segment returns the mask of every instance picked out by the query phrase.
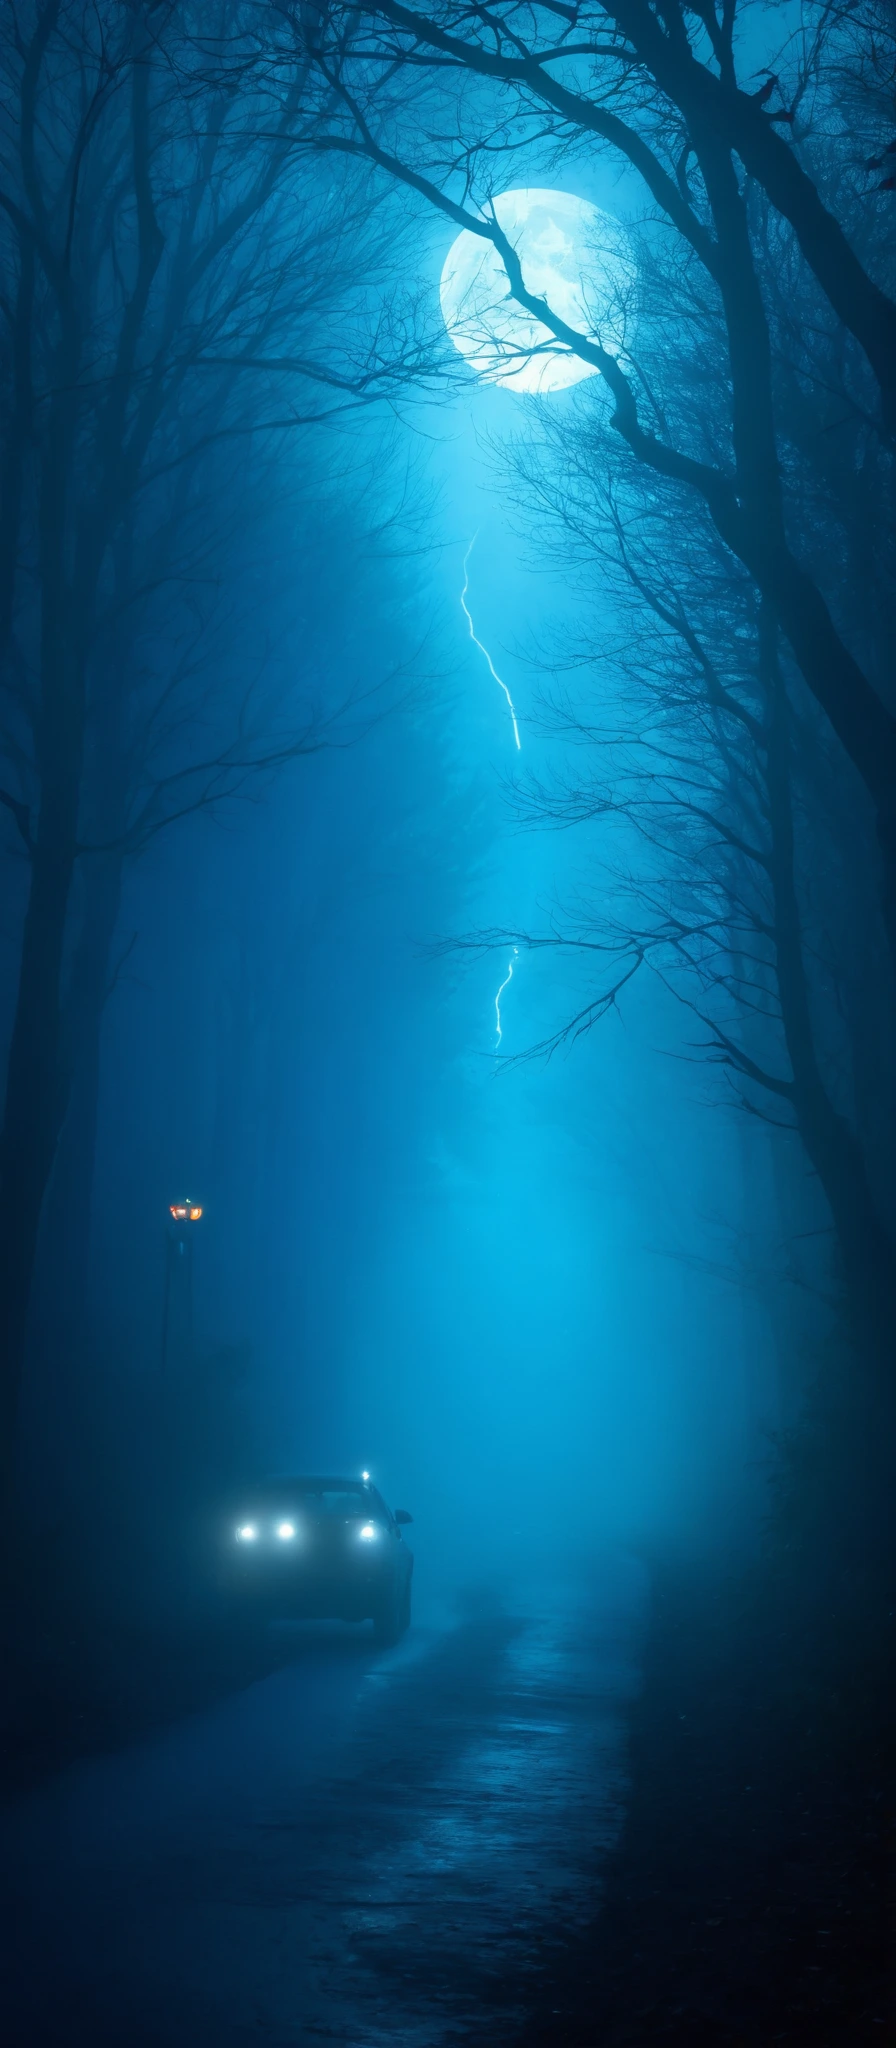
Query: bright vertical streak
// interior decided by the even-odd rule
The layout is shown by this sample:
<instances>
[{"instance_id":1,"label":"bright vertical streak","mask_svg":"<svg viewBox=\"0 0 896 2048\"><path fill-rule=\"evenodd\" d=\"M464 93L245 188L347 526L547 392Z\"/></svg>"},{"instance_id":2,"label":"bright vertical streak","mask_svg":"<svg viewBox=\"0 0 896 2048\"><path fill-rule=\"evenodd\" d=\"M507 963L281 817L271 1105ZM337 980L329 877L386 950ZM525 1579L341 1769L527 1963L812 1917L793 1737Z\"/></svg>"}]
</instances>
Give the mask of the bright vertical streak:
<instances>
[{"instance_id":1,"label":"bright vertical streak","mask_svg":"<svg viewBox=\"0 0 896 2048\"><path fill-rule=\"evenodd\" d=\"M470 638L486 660L491 676L504 694L510 713L517 750L521 750L521 744L516 714L509 688L497 672L488 651L476 635L471 615L466 600L469 587L468 563L478 535L474 534L473 538L469 544L463 560L464 580L460 601L469 629Z\"/></svg>"},{"instance_id":2,"label":"bright vertical streak","mask_svg":"<svg viewBox=\"0 0 896 2048\"><path fill-rule=\"evenodd\" d=\"M496 994L495 1001L496 1027L496 1051L500 1045L502 1038L501 1009L501 997L513 978L513 963L518 954L518 949L515 945L511 958L508 963L508 971Z\"/></svg>"}]
</instances>

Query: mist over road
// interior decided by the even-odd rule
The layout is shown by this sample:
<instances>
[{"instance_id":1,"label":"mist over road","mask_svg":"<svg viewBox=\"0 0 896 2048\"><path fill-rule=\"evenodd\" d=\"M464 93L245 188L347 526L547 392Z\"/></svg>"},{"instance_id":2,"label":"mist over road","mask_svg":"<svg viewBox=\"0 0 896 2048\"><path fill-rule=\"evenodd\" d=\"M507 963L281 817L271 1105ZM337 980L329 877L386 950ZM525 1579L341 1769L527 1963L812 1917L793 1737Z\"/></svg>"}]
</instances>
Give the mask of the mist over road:
<instances>
[{"instance_id":1,"label":"mist over road","mask_svg":"<svg viewBox=\"0 0 896 2048\"><path fill-rule=\"evenodd\" d=\"M601 1855L616 1837L624 1803L624 1707L635 1685L643 1584L627 1560L596 1561L589 1584L468 1601L456 1618L427 1614L397 1651L378 1654L364 1631L296 1629L294 1660L263 1681L123 1754L79 1764L8 1808L2 1824L7 2038L25 2043L281 2044L326 2041L367 2048L398 2041L423 2048L458 2038L512 2041L543 1944L581 1923L590 1907Z\"/></svg>"}]
</instances>

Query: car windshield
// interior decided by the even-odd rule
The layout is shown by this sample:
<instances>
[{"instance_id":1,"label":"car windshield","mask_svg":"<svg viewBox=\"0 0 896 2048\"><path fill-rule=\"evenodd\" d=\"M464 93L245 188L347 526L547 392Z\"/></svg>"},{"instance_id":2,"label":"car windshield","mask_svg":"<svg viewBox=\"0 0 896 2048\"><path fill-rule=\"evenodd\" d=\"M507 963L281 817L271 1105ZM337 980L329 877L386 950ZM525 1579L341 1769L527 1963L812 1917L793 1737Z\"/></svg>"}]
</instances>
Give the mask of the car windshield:
<instances>
[{"instance_id":1,"label":"car windshield","mask_svg":"<svg viewBox=\"0 0 896 2048\"><path fill-rule=\"evenodd\" d=\"M303 1489L297 1497L302 1509L306 1512L332 1518L369 1517L376 1513L376 1505L362 1489L358 1488L337 1488Z\"/></svg>"},{"instance_id":2,"label":"car windshield","mask_svg":"<svg viewBox=\"0 0 896 2048\"><path fill-rule=\"evenodd\" d=\"M337 1520L356 1518L385 1520L384 1505L371 1487L335 1480L287 1480L266 1488L268 1504L314 1516Z\"/></svg>"}]
</instances>

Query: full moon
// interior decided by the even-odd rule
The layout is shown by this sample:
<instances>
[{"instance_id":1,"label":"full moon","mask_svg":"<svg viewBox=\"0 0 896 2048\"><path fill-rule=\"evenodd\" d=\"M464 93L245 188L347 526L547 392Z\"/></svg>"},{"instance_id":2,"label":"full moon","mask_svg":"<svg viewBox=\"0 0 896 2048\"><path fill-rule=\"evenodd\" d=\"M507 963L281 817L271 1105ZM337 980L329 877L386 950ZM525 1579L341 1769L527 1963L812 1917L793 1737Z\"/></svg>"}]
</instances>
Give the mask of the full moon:
<instances>
[{"instance_id":1,"label":"full moon","mask_svg":"<svg viewBox=\"0 0 896 2048\"><path fill-rule=\"evenodd\" d=\"M521 189L505 192L491 202L499 224L519 255L527 289L544 299L563 320L613 350L621 345L634 279L634 264L619 222L594 205L571 194L547 189ZM444 322L454 345L482 379L519 392L542 394L559 391L599 372L563 347L543 324L512 301L502 260L492 244L464 229L451 246L441 274L440 297Z\"/></svg>"}]
</instances>

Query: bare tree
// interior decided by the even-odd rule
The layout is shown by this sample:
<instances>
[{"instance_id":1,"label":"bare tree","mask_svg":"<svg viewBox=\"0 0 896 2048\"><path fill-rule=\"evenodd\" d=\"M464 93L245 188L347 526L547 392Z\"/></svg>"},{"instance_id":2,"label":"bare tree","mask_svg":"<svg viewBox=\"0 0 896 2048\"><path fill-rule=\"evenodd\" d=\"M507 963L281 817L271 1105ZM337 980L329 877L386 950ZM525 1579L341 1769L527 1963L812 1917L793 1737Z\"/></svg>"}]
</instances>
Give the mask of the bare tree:
<instances>
[{"instance_id":1,"label":"bare tree","mask_svg":"<svg viewBox=\"0 0 896 2048\"><path fill-rule=\"evenodd\" d=\"M888 264L881 245L869 248L856 186L868 188L838 132L830 97L847 41L823 9L821 28L782 56L754 90L742 78L755 9L743 4L651 4L543 6L444 4L424 10L382 0L361 22L341 5L291 13L297 45L320 74L320 107L315 149L366 158L451 223L494 247L505 269L510 296L567 350L601 373L612 400L614 427L634 461L661 481L677 481L707 511L721 540L773 613L809 689L869 792L875 810L890 940L896 948L896 720L882 678L869 671L834 610L803 543L782 464L767 301L751 216L751 194L761 192L788 235L779 241L810 286L811 319L855 345L866 411L881 435L894 428L896 306L885 288ZM664 392L645 391L634 365L592 333L580 332L528 287L518 250L504 233L491 204L499 180L590 157L619 165L642 181L654 236L670 240L677 272L687 286L699 274L706 304L723 329L729 406L713 441L668 417Z\"/></svg>"},{"instance_id":2,"label":"bare tree","mask_svg":"<svg viewBox=\"0 0 896 2048\"><path fill-rule=\"evenodd\" d=\"M596 994L560 1031L586 1030L648 963L668 974L702 1019L707 1048L753 1106L796 1126L828 1195L856 1302L872 1287L877 1356L891 1310L892 1218L841 1069L857 1070L855 1018L844 1033L836 1021L847 983L841 863L848 843L854 889L862 905L863 981L878 1023L891 1013L893 972L880 961L879 914L896 948L896 720L888 675L893 624L892 505L894 413L892 255L873 181L893 140L875 6L806 7L800 31L776 54L750 4L506 5L414 7L383 0L361 20L339 6L291 16L298 45L320 74L320 121L307 147L367 159L454 230L465 229L498 255L511 299L564 351L600 372L605 424L595 429L588 398L568 413L563 452L588 501L581 538L605 589L616 570L664 638L655 669L646 657L643 616L637 637L638 726L613 739L570 721L577 745L603 749L604 778L586 777L588 805L632 823L656 860L636 918L630 897L618 922L568 923L529 942L574 948L604 962ZM639 261L637 302L626 343L574 327L526 283L525 260L496 217L495 194L595 164L619 167L645 203L629 224ZM535 816L558 823L579 812L577 786L563 794L529 791ZM546 502L569 527L553 475ZM846 80L852 85L849 133L840 114ZM687 560L674 547L682 530L695 538Z\"/></svg>"},{"instance_id":3,"label":"bare tree","mask_svg":"<svg viewBox=\"0 0 896 2048\"><path fill-rule=\"evenodd\" d=\"M204 78L194 30L221 10L32 0L5 13L0 38L4 109L0 159L2 242L0 633L3 766L0 794L28 868L0 1163L2 1465L8 1483L38 1224L65 1111L76 1028L106 977L118 858L179 815L237 792L248 777L322 744L326 738L311 682L304 707L273 719L263 679L233 677L225 701L211 689L201 585L221 534L208 513L228 464L255 477L281 446L391 387L413 340L378 284L395 235L372 202L368 177L349 166L345 178L297 162L309 66L301 56L278 77L278 91L236 101L225 85ZM139 658L139 618L153 605L165 615L169 666L153 674ZM186 715L204 697L208 713L200 729Z\"/></svg>"},{"instance_id":4,"label":"bare tree","mask_svg":"<svg viewBox=\"0 0 896 2048\"><path fill-rule=\"evenodd\" d=\"M835 1226L854 1306L878 1358L888 1355L894 1261L886 1050L870 1061L873 1034L892 1013L892 976L873 899L874 831L859 783L844 773L836 743L780 643L773 616L721 544L710 517L690 514L684 493L632 471L608 424L606 405L592 383L574 408L539 407L537 434L523 432L496 450L509 467L523 534L528 524L594 615L594 626L537 658L566 679L544 704L543 722L567 743L568 763L550 782L523 781L514 796L522 821L559 828L594 823L598 849L609 826L600 876L573 916L559 909L548 931L513 938L579 954L589 965L593 991L538 1049L548 1053L607 1014L636 974L656 973L700 1022L693 1055L724 1071L745 1108L796 1132L820 1181ZM850 518L862 534L872 528L882 482L876 461L855 461L864 429L830 363L798 408L799 448L786 442L785 456L804 503L811 546L827 555L827 583L876 658L892 632L892 593L881 561L866 606L826 502L831 469L849 473ZM709 435L725 402L710 331L700 355L672 361L662 336L638 360L646 384L663 383L679 416L700 416ZM790 381L794 364L781 336L775 375ZM659 270L650 285L661 301L669 282ZM832 445L829 413L846 441Z\"/></svg>"}]
</instances>

